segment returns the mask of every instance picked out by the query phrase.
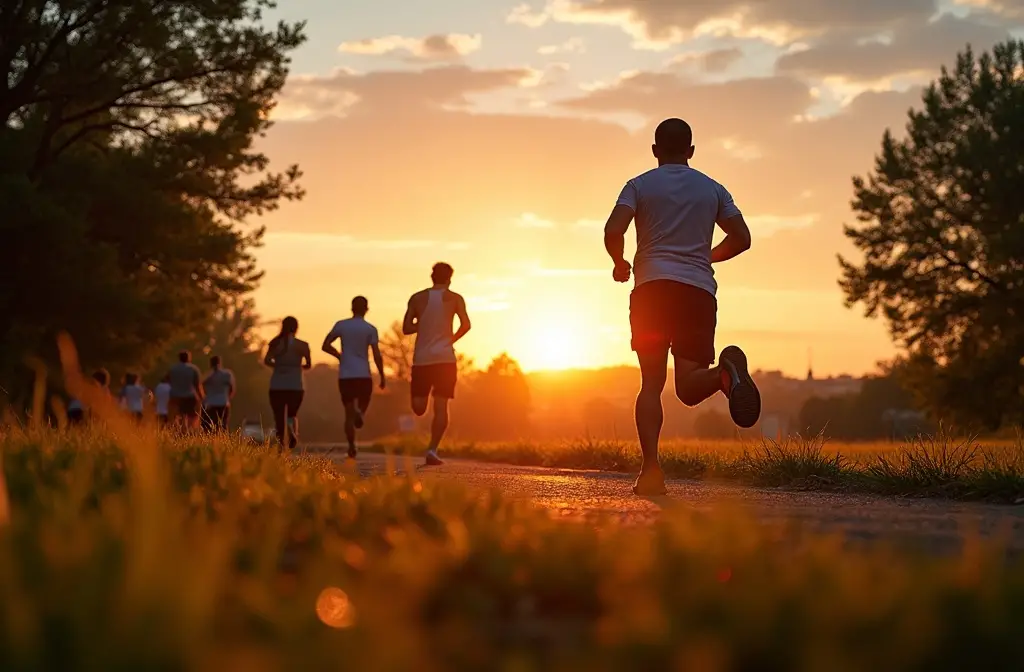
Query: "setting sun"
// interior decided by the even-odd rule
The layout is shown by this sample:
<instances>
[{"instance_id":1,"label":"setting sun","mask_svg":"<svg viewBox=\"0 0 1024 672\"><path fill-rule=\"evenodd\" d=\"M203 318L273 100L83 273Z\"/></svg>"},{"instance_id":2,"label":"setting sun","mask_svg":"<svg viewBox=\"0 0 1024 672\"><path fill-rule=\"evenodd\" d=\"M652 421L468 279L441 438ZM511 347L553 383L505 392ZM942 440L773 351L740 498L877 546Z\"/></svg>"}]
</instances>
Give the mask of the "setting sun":
<instances>
[{"instance_id":1,"label":"setting sun","mask_svg":"<svg viewBox=\"0 0 1024 672\"><path fill-rule=\"evenodd\" d=\"M529 324L528 328L523 332L521 342L517 348L512 348L512 353L525 371L551 370L562 370L586 366L588 342L586 325L574 316L556 313L552 311L543 314Z\"/></svg>"}]
</instances>

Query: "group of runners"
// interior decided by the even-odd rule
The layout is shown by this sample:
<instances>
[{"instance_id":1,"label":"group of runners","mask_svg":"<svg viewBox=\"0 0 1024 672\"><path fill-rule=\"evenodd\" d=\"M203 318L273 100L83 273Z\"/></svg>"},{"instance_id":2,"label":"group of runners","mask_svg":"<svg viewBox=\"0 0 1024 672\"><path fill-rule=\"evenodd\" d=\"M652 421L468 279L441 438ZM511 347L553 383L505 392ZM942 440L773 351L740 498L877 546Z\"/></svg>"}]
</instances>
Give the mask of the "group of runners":
<instances>
[{"instance_id":1,"label":"group of runners","mask_svg":"<svg viewBox=\"0 0 1024 672\"><path fill-rule=\"evenodd\" d=\"M404 334L416 335L410 381L412 412L418 416L426 415L432 400L433 414L430 439L425 456L427 465L441 465L438 449L449 424L449 402L454 398L458 375L455 344L469 332L471 325L464 298L450 289L454 271L450 265L442 262L434 265L431 271L431 286L413 295L409 300L402 327ZM371 355L378 375L377 387L382 390L387 386L384 360L380 351L378 329L366 319L370 304L364 296L356 296L351 303L352 317L338 321L324 338L321 350L338 360L338 391L344 410L344 426L349 458L357 457L356 431L362 427L373 396L374 384L370 363ZM270 384L270 400L278 439L283 447L294 448L298 441L298 414L304 398L303 371L312 367L310 344L297 337L298 320L288 316L282 322L280 333L268 344L265 363L273 369Z\"/></svg>"},{"instance_id":2,"label":"group of runners","mask_svg":"<svg viewBox=\"0 0 1024 672\"><path fill-rule=\"evenodd\" d=\"M224 367L219 356L211 356L209 361L210 369L205 375L194 365L190 351L181 351L176 362L152 390L144 385L138 373L130 372L125 374L117 399L120 406L138 420L142 420L148 407L152 404L156 421L162 426L174 424L185 429L201 428L211 432L227 430L230 416L231 403L236 391L235 377L232 371ZM86 403L73 397L67 406L67 419L73 425L81 424L87 417ZM91 382L96 386L98 395L111 395L109 373L103 368L93 373Z\"/></svg>"},{"instance_id":3,"label":"group of runners","mask_svg":"<svg viewBox=\"0 0 1024 672\"><path fill-rule=\"evenodd\" d=\"M629 303L632 350L636 351L641 371L641 388L635 404L635 419L643 456L642 469L632 489L639 495L662 495L666 490L657 447L663 423L662 393L667 380L669 354L673 356L675 391L680 402L692 407L720 392L727 397L732 418L739 427L754 427L762 411L759 391L748 371L746 354L736 346L725 347L716 358L717 288L713 267L746 251L752 243L749 229L731 194L719 183L688 165L695 152L691 126L679 119L667 119L657 127L652 150L659 166L626 182L604 228L604 243L613 265L613 280L623 283L635 279ZM431 437L426 452L426 464L442 464L437 452L449 422L448 408L457 384L455 345L471 328L464 298L450 289L454 269L444 262L433 266L430 287L411 296L403 322L403 333L416 336L411 379L411 409L418 416L425 415L433 399ZM357 456L356 437L371 403L374 387L370 363L372 354L382 390L386 387L385 366L379 347L377 329L365 319L370 305L364 296L352 299L352 317L337 322L322 342L322 350L338 360L338 388L345 415L345 432L350 458ZM184 351L155 393L158 415L165 419L168 412L191 427L202 419L212 429L226 427L234 383L233 375L212 357L210 373L204 378ZM297 415L304 397L303 372L312 366L310 345L297 337L299 322L290 316L283 320L280 332L269 344L264 362L273 369L269 394L278 438L283 447L294 448L298 440ZM120 396L128 409L139 414L148 392L131 373ZM635 221L638 247L632 265L624 258L625 234ZM716 225L727 235L718 245L711 244ZM101 371L96 384L108 385Z\"/></svg>"}]
</instances>

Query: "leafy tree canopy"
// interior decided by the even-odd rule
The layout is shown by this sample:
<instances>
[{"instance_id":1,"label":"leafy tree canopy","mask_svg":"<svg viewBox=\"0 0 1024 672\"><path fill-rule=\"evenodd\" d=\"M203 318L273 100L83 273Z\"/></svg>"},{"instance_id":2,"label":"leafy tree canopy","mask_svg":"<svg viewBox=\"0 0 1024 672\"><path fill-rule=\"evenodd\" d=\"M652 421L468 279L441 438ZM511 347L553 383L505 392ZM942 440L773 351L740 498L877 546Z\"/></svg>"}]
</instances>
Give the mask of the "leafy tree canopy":
<instances>
[{"instance_id":1,"label":"leafy tree canopy","mask_svg":"<svg viewBox=\"0 0 1024 672\"><path fill-rule=\"evenodd\" d=\"M302 195L297 166L270 173L268 158L253 148L253 141L269 128L269 114L287 75L288 53L304 41L301 23L265 27L261 14L274 4L265 0L16 0L0 4L0 63L8 77L0 94L0 156L0 203L3 207L0 294L0 336L6 347L0 358L0 378L16 379L25 355L33 352L53 361L55 333L67 329L76 341L85 366L145 367L174 339L193 333L228 301L252 291L261 277L250 251L262 241L262 228L244 228L243 221Z\"/></svg>"},{"instance_id":2,"label":"leafy tree canopy","mask_svg":"<svg viewBox=\"0 0 1024 672\"><path fill-rule=\"evenodd\" d=\"M862 261L841 258L842 285L848 305L863 304L869 316L884 315L895 343L905 351L907 380L936 416L988 427L1024 420L1024 364L1024 65L1024 42L1010 41L977 58L969 47L959 55L952 71L943 68L940 78L925 91L922 110L910 111L906 136L898 139L886 131L872 173L854 179L854 208L861 225L845 227L845 233L863 255Z\"/></svg>"}]
</instances>

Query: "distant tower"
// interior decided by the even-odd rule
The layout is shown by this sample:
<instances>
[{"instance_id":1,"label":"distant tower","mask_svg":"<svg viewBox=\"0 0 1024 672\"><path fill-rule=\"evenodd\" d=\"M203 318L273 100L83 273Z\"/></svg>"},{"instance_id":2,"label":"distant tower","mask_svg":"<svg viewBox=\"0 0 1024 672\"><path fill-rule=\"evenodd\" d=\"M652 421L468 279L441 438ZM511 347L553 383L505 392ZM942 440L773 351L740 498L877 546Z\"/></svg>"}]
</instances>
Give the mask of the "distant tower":
<instances>
[{"instance_id":1,"label":"distant tower","mask_svg":"<svg viewBox=\"0 0 1024 672\"><path fill-rule=\"evenodd\" d=\"M812 362L812 350L809 346L808 351L808 364L807 381L813 381L814 379L813 369Z\"/></svg>"}]
</instances>

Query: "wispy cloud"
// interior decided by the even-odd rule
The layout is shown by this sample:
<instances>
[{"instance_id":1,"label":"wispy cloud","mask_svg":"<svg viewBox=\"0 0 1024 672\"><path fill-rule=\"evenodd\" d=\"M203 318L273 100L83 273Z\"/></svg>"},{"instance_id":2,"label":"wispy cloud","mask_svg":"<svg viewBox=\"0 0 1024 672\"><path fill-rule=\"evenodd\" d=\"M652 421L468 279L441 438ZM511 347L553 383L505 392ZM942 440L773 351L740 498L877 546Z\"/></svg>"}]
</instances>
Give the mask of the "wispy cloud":
<instances>
[{"instance_id":1,"label":"wispy cloud","mask_svg":"<svg viewBox=\"0 0 1024 672\"><path fill-rule=\"evenodd\" d=\"M413 59L433 61L456 60L479 50L482 46L482 36L478 34L454 34L436 34L421 38L416 38L394 35L347 42L341 44L338 49L344 53L363 55L390 55L396 53L404 53Z\"/></svg>"},{"instance_id":2,"label":"wispy cloud","mask_svg":"<svg viewBox=\"0 0 1024 672\"><path fill-rule=\"evenodd\" d=\"M578 37L573 37L559 44L547 45L543 46L538 49L538 53L542 55L549 55L573 53L581 54L586 52L586 45L583 39Z\"/></svg>"}]
</instances>

